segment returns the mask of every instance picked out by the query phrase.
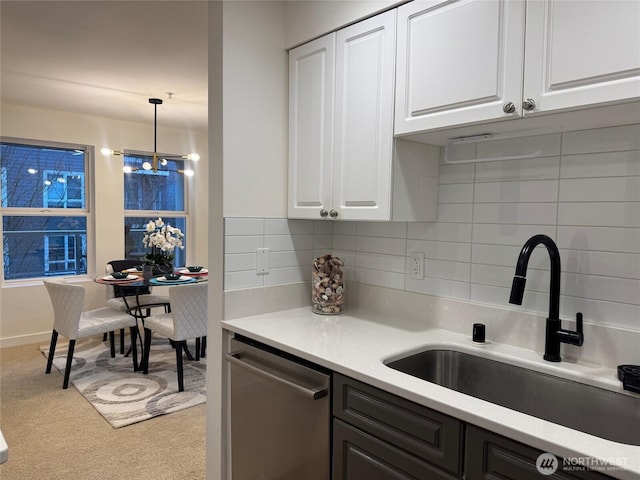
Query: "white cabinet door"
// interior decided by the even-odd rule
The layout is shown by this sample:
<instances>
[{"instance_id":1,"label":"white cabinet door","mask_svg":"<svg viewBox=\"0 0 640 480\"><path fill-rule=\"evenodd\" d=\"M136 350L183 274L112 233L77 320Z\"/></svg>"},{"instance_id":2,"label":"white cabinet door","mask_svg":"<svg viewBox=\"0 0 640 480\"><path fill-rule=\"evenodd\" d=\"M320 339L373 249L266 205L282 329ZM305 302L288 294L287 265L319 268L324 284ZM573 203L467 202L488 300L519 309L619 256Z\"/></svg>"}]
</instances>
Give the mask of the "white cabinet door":
<instances>
[{"instance_id":1,"label":"white cabinet door","mask_svg":"<svg viewBox=\"0 0 640 480\"><path fill-rule=\"evenodd\" d=\"M396 11L393 10L353 25L337 32L336 51L336 89L333 170L333 209L340 220L390 220L393 146L393 127Z\"/></svg>"},{"instance_id":2,"label":"white cabinet door","mask_svg":"<svg viewBox=\"0 0 640 480\"><path fill-rule=\"evenodd\" d=\"M536 0L527 2L527 29L525 47L525 62L524 97L533 99L535 103L532 113L586 106L635 98L640 98L640 4L637 0L607 1Z\"/></svg>"},{"instance_id":3,"label":"white cabinet door","mask_svg":"<svg viewBox=\"0 0 640 480\"><path fill-rule=\"evenodd\" d=\"M395 133L402 134L490 120L508 119L521 114L523 53L525 21L525 3L521 0L492 0L424 1L416 0L398 8L398 48L396 90ZM504 107L509 102L513 103L513 111L505 114Z\"/></svg>"},{"instance_id":4,"label":"white cabinet door","mask_svg":"<svg viewBox=\"0 0 640 480\"><path fill-rule=\"evenodd\" d=\"M320 219L320 211L331 209L331 174L333 122L334 115L335 41L335 34L331 34L291 50L289 54L289 154L288 217L293 218L303 218Z\"/></svg>"}]
</instances>

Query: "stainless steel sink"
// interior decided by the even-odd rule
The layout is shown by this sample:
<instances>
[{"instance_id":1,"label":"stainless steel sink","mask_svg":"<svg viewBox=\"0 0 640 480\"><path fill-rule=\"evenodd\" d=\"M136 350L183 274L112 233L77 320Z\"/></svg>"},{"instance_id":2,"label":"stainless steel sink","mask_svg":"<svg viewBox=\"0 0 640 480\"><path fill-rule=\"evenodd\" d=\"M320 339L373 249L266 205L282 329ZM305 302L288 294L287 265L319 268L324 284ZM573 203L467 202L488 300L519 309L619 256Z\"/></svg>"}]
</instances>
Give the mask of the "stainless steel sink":
<instances>
[{"instance_id":1,"label":"stainless steel sink","mask_svg":"<svg viewBox=\"0 0 640 480\"><path fill-rule=\"evenodd\" d=\"M564 426L616 442L640 446L640 397L611 391L517 366L454 350L427 350L387 363L388 367L465 394Z\"/></svg>"}]
</instances>

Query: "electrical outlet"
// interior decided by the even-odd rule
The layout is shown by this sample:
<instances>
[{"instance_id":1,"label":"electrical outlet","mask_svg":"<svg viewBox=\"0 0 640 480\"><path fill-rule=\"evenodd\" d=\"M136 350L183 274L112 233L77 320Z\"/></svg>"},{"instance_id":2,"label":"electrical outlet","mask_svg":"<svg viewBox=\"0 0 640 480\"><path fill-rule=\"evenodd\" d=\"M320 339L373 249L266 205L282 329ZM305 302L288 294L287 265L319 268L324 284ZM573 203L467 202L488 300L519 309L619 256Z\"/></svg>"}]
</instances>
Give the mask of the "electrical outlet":
<instances>
[{"instance_id":1,"label":"electrical outlet","mask_svg":"<svg viewBox=\"0 0 640 480\"><path fill-rule=\"evenodd\" d=\"M416 279L424 279L424 254L420 252L413 252L410 254L409 265L409 273L411 278Z\"/></svg>"}]
</instances>

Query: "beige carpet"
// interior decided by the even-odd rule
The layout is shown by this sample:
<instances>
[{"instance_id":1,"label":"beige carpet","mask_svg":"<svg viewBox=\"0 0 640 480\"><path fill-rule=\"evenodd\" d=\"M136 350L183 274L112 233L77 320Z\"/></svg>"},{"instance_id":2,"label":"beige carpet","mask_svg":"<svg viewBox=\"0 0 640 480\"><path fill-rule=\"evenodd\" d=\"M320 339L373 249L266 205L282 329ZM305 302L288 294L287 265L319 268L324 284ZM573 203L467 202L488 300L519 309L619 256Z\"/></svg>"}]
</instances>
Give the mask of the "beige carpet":
<instances>
[{"instance_id":1,"label":"beige carpet","mask_svg":"<svg viewBox=\"0 0 640 480\"><path fill-rule=\"evenodd\" d=\"M206 366L204 358L199 361L188 361L185 356L183 368L185 388L183 392L178 392L175 351L166 339L154 336L151 348L151 355L148 374L133 371L132 358L118 354L111 359L108 342L93 344L79 343L75 350L70 378L70 382L114 428L122 427L204 403L206 399ZM54 365L62 374L65 368L67 351L66 343L57 346L54 358ZM48 345L39 347L44 355L48 355ZM194 352L194 345L190 345L190 350Z\"/></svg>"},{"instance_id":2,"label":"beige carpet","mask_svg":"<svg viewBox=\"0 0 640 480\"><path fill-rule=\"evenodd\" d=\"M115 480L137 478L147 478L157 480L203 480L205 476L205 442L206 408L204 404L122 428L114 429L102 417L73 387L62 390L62 375L54 369L51 374L45 375L46 359L38 349L39 344L0 348L0 427L9 446L9 461L0 465L0 479L5 480Z\"/></svg>"}]
</instances>

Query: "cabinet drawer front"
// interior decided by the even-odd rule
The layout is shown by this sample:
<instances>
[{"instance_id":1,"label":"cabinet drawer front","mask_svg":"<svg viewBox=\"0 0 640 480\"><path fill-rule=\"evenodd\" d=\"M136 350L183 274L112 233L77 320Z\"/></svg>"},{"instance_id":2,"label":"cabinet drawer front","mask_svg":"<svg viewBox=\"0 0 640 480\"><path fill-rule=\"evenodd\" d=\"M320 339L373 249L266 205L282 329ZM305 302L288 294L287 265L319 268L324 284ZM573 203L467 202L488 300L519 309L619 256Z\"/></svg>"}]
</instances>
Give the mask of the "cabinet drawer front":
<instances>
[{"instance_id":1,"label":"cabinet drawer front","mask_svg":"<svg viewBox=\"0 0 640 480\"><path fill-rule=\"evenodd\" d=\"M333 464L333 470L332 479L337 480L410 480L426 479L435 480L451 480L458 478L439 470L432 465L400 449L386 443L339 420L334 419Z\"/></svg>"},{"instance_id":2,"label":"cabinet drawer front","mask_svg":"<svg viewBox=\"0 0 640 480\"><path fill-rule=\"evenodd\" d=\"M465 465L465 478L469 480L488 480L497 478L519 480L540 480L542 476L536 466L537 457L544 452L477 427L472 425L467 425L466 434ZM553 475L553 479L566 480L601 480L610 479L611 477L592 471L562 471L562 458L558 457L559 465L558 469Z\"/></svg>"},{"instance_id":3,"label":"cabinet drawer front","mask_svg":"<svg viewBox=\"0 0 640 480\"><path fill-rule=\"evenodd\" d=\"M333 393L333 415L363 430L431 463L455 473L459 473L461 460L460 449L462 426L461 422L453 418L349 378L335 374L334 378Z\"/></svg>"}]
</instances>

